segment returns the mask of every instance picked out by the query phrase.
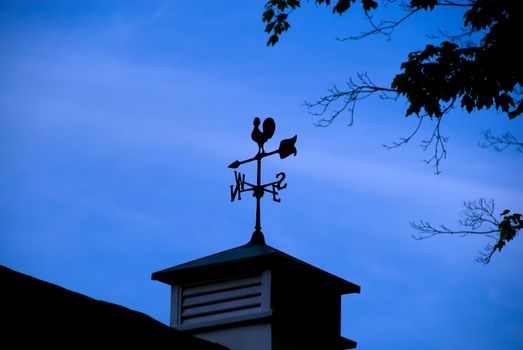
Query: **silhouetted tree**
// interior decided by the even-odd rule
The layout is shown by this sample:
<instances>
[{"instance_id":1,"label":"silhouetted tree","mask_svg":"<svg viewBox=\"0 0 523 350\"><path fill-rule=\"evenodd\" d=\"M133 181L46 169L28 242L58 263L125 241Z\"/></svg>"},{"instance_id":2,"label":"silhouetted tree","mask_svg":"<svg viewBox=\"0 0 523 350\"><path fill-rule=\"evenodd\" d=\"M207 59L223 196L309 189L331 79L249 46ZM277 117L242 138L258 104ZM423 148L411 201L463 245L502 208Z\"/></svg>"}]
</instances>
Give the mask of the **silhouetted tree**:
<instances>
[{"instance_id":1,"label":"silhouetted tree","mask_svg":"<svg viewBox=\"0 0 523 350\"><path fill-rule=\"evenodd\" d=\"M517 213L510 214L510 210L505 210L501 213L502 221L498 220L498 217L495 212L494 200L487 200L482 198L478 200L465 202L463 205L462 218L458 221L465 229L460 230L451 229L444 225L441 225L436 227L429 223L421 220L419 223L411 222L411 226L418 231L418 235L413 235L414 238L419 240L429 238L438 235L446 234L467 236L468 235L485 235L497 242L493 245L489 243L481 254L476 260L485 264L489 263L493 254L497 251L501 251L504 246L515 237L516 233L523 228L523 224L522 215Z\"/></svg>"},{"instance_id":2,"label":"silhouetted tree","mask_svg":"<svg viewBox=\"0 0 523 350\"><path fill-rule=\"evenodd\" d=\"M449 34L442 31L431 37L441 42L426 45L424 49L408 53L408 60L401 65L401 71L392 78L389 86L377 86L366 73L358 73L355 78L348 81L345 89L331 88L329 94L314 101L305 103L310 113L319 117L318 126L328 126L345 111L349 113L349 126L353 123L355 107L358 101L377 94L382 98L395 100L403 96L407 101L406 116L416 116L419 121L412 134L384 147L394 148L408 143L418 131L425 119L434 120L434 129L429 138L421 142L425 151L432 147L432 156L425 162L434 164L436 174L440 172L440 161L445 158L447 138L440 133L442 119L454 108L458 106L470 113L480 110L494 108L506 114L509 119L514 119L523 113L523 65L516 50L523 35L523 11L519 10L518 0L383 0L380 6L376 0L314 0L317 5L332 6L332 12L341 15L360 3L370 26L368 30L358 35L346 37L338 40L359 40L375 34L390 36L397 27L419 12L432 11L439 7L453 8L463 12L462 30L457 34ZM507 209L502 214L504 220L498 221L494 214L494 203L482 200L465 203L465 230L451 230L443 226L436 228L424 221L412 225L420 234L417 238L425 238L440 234L473 234L494 235L498 242L493 246L487 247L487 252L480 260L487 264L494 252L501 249L521 228L521 214L508 215ZM266 24L265 30L269 35L267 46L275 45L289 28L289 15L301 6L301 0L268 0L262 18ZM481 147L502 150L513 145L523 152L523 144L510 133L498 136L486 131ZM374 16L383 5L397 5L405 12L399 19L376 21ZM478 231L481 225L492 225L485 231Z\"/></svg>"}]
</instances>

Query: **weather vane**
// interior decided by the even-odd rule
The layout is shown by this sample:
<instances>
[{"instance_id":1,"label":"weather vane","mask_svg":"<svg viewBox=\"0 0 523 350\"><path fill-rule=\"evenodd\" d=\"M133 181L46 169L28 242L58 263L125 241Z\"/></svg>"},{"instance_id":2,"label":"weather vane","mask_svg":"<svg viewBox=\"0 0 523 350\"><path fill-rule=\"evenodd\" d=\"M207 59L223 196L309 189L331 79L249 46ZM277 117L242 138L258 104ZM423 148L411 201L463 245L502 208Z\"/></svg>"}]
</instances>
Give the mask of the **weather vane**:
<instances>
[{"instance_id":1,"label":"weather vane","mask_svg":"<svg viewBox=\"0 0 523 350\"><path fill-rule=\"evenodd\" d=\"M236 160L227 167L236 169L241 165L249 162L256 161L257 165L257 174L256 185L245 181L245 175L234 170L235 184L230 186L231 198L232 203L236 198L241 201L241 193L251 191L256 199L256 219L255 230L249 244L260 243L265 243L264 237L261 230L260 215L260 201L265 192L272 194L273 201L278 202L282 201L278 197L279 191L286 188L287 184L282 182L285 180L285 173L281 172L276 175L277 180L266 184L261 184L261 160L266 157L277 154L283 159L291 155L296 155L297 151L295 145L297 139L297 135L291 138L282 140L277 150L266 152L263 145L272 137L275 131L275 121L271 118L266 118L263 123L262 130L260 130L260 119L255 117L253 123L254 127L251 136L252 140L258 144L258 152L254 157L241 161Z\"/></svg>"}]
</instances>

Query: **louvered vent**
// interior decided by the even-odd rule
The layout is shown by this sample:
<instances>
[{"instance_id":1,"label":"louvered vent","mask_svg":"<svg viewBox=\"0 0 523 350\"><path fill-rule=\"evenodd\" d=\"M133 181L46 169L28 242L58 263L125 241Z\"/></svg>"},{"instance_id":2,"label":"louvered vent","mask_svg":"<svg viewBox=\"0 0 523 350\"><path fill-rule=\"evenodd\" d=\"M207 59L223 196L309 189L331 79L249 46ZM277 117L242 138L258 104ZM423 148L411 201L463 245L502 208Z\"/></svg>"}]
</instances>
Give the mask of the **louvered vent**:
<instances>
[{"instance_id":1,"label":"louvered vent","mask_svg":"<svg viewBox=\"0 0 523 350\"><path fill-rule=\"evenodd\" d=\"M204 283L182 286L181 295L181 324L191 324L206 321L210 321L234 316L238 316L255 313L261 310L262 297L261 276L258 274L245 277L209 283Z\"/></svg>"}]
</instances>

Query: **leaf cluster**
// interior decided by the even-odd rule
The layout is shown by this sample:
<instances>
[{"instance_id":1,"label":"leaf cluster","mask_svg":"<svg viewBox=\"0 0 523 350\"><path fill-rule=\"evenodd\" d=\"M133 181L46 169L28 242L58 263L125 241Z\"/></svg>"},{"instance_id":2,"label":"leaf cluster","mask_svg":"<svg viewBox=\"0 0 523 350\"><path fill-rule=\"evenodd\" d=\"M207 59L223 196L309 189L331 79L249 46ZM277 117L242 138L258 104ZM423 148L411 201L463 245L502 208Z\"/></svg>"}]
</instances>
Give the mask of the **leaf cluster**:
<instances>
[{"instance_id":1,"label":"leaf cluster","mask_svg":"<svg viewBox=\"0 0 523 350\"><path fill-rule=\"evenodd\" d=\"M464 24L470 27L472 32L484 31L484 35L477 45L463 46L454 42L444 41L437 46L427 45L424 50L410 53L407 61L400 65L403 71L393 79L391 86L408 99L409 105L406 115L424 113L432 117L441 117L448 105L460 100L460 106L470 112L493 107L507 114L511 120L523 112L523 100L516 90L523 85L523 66L516 52L516 48L522 37L521 24L522 17L514 1L504 0L477 0L464 15Z\"/></svg>"},{"instance_id":2,"label":"leaf cluster","mask_svg":"<svg viewBox=\"0 0 523 350\"><path fill-rule=\"evenodd\" d=\"M497 243L493 246L493 250L501 251L501 249L505 246L507 242L511 241L519 230L523 229L523 224L522 215L518 213L514 213L509 216L510 210L504 210L501 216L503 216L503 220L498 224L499 234L499 238Z\"/></svg>"}]
</instances>

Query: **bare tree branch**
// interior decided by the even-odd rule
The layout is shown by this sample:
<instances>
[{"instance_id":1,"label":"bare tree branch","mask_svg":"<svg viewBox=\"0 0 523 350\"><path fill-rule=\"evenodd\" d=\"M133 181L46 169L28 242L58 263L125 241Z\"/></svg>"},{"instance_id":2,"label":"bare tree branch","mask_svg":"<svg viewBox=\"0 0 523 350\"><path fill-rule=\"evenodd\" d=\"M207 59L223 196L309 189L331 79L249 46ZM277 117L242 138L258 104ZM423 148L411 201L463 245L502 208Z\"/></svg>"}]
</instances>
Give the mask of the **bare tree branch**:
<instances>
[{"instance_id":1,"label":"bare tree branch","mask_svg":"<svg viewBox=\"0 0 523 350\"><path fill-rule=\"evenodd\" d=\"M464 202L459 224L465 228L460 230L451 229L444 225L434 226L426 221L420 220L419 223L411 222L409 223L419 234L411 236L415 239L421 240L440 235L459 235L463 236L472 235L483 235L497 242L493 245L489 243L485 246L484 250L476 260L485 264L489 263L493 255L496 250L500 251L523 227L523 223L521 214L515 213L510 215L510 210L504 210L500 216L504 218L500 221L495 214L495 205L493 200L487 200L483 198L479 200Z\"/></svg>"},{"instance_id":2,"label":"bare tree branch","mask_svg":"<svg viewBox=\"0 0 523 350\"><path fill-rule=\"evenodd\" d=\"M353 124L355 107L357 101L364 99L378 92L381 98L388 99L397 99L398 96L395 89L380 87L373 83L366 73L357 73L358 83L351 78L347 83L348 89L344 91L340 90L335 86L329 90L329 95L323 97L313 102L304 101L304 105L308 108L310 114L323 117L316 123L317 126L329 126L343 111L348 111L350 114L349 126ZM332 110L329 117L324 117L328 113ZM392 93L396 94L393 96L389 95Z\"/></svg>"},{"instance_id":3,"label":"bare tree branch","mask_svg":"<svg viewBox=\"0 0 523 350\"><path fill-rule=\"evenodd\" d=\"M407 14L398 20L394 21L388 20L382 20L378 23L375 23L372 15L367 12L365 14L366 19L370 24L372 29L368 31L360 33L359 35L344 37L336 37L336 39L340 41L355 40L360 40L369 36L378 34L386 36L389 41L392 34L396 28L403 22L420 10L420 7L415 9L410 9Z\"/></svg>"},{"instance_id":4,"label":"bare tree branch","mask_svg":"<svg viewBox=\"0 0 523 350\"><path fill-rule=\"evenodd\" d=\"M471 234L478 234L483 235L498 232L497 226L499 222L493 214L495 209L493 200L487 200L482 198L476 201L468 201L463 203L464 210L461 213L462 219L459 220L459 224L467 229L459 230L451 229L444 225L434 226L429 223L422 220L418 223L410 222L411 227L412 227L418 231L418 235L413 235L413 238L420 240L432 237L441 234L455 234L465 236ZM484 230L478 230L485 224L490 224L497 227Z\"/></svg>"},{"instance_id":5,"label":"bare tree branch","mask_svg":"<svg viewBox=\"0 0 523 350\"><path fill-rule=\"evenodd\" d=\"M433 156L425 161L427 165L434 162L434 168L436 174L440 174L440 162L446 158L447 151L445 146L448 141L448 137L443 136L441 133L441 122L443 118L454 106L455 100L451 100L453 101L443 110L441 117L437 118L436 125L431 136L428 140L422 140L421 146L425 152L432 144L434 148Z\"/></svg>"},{"instance_id":6,"label":"bare tree branch","mask_svg":"<svg viewBox=\"0 0 523 350\"><path fill-rule=\"evenodd\" d=\"M408 137L399 137L401 138L397 141L393 141L391 144L387 144L381 145L388 150L394 149L406 144L415 136L420 129L425 117L427 117L427 115L420 115L422 116L418 116L419 121L417 125Z\"/></svg>"},{"instance_id":7,"label":"bare tree branch","mask_svg":"<svg viewBox=\"0 0 523 350\"><path fill-rule=\"evenodd\" d=\"M476 234L483 235L498 232L497 230L478 231L464 230L454 230L449 228L444 225L440 225L436 227L429 223L422 220L420 220L419 223L410 222L411 227L415 228L420 234L418 235L413 235L413 239L420 240L425 239L441 234L452 234L466 236L470 234Z\"/></svg>"},{"instance_id":8,"label":"bare tree branch","mask_svg":"<svg viewBox=\"0 0 523 350\"><path fill-rule=\"evenodd\" d=\"M499 136L492 134L490 129L483 132L484 142L479 143L480 147L485 148L492 148L497 151L503 151L509 147L514 146L518 152L523 153L523 142L519 141L515 136L508 132Z\"/></svg>"},{"instance_id":9,"label":"bare tree branch","mask_svg":"<svg viewBox=\"0 0 523 350\"><path fill-rule=\"evenodd\" d=\"M347 83L348 90L341 90L335 86L327 91L330 93L313 102L304 101L304 105L308 108L310 114L321 117L316 123L317 126L325 127L330 125L342 112L346 111L350 114L348 126L354 125L354 115L357 102L370 96L377 93L383 99L389 99L396 100L399 96L395 89L377 86L369 77L366 73L358 73L356 81L351 78ZM425 164L434 164L435 173L440 174L440 162L447 157L446 144L449 140L441 132L441 119L454 107L455 99L452 99L442 111L442 116L434 119L436 119L434 128L429 138L421 141L421 146L425 152L433 146L433 156L425 160ZM418 115L419 121L416 127L409 136L400 138L399 141L395 141L387 145L382 145L388 150L399 147L407 143L418 133L425 118L430 116L426 115Z\"/></svg>"},{"instance_id":10,"label":"bare tree branch","mask_svg":"<svg viewBox=\"0 0 523 350\"><path fill-rule=\"evenodd\" d=\"M422 7L414 7L409 3L401 0L400 5L406 12L406 14L397 20L382 20L378 23L375 22L374 17L370 12L366 11L365 16L366 20L369 22L371 29L356 35L344 37L336 37L336 39L340 41L355 40L360 40L373 35L383 35L387 37L387 40L390 40L393 33L396 28L416 13L425 9ZM469 7L473 6L473 1L469 1L465 3L460 3L452 1L443 0L435 3L435 6ZM461 37L461 36L470 35L464 30L464 35L451 36L454 37ZM388 1L390 4L396 1ZM383 4L386 5L387 1Z\"/></svg>"},{"instance_id":11,"label":"bare tree branch","mask_svg":"<svg viewBox=\"0 0 523 350\"><path fill-rule=\"evenodd\" d=\"M461 33L459 34L450 34L447 32L441 29L437 31L437 34L429 34L427 38L435 40L438 39L446 39L452 42L459 42L461 39L466 38L470 38L476 31L475 29L471 28L467 29L465 28L461 28Z\"/></svg>"},{"instance_id":12,"label":"bare tree branch","mask_svg":"<svg viewBox=\"0 0 523 350\"><path fill-rule=\"evenodd\" d=\"M436 119L436 123L432 132L431 136L427 139L421 141L421 145L423 151L427 151L432 145L434 151L433 156L423 161L428 165L428 164L434 163L435 174L440 174L440 164L442 160L446 158L447 151L446 150L446 144L448 141L448 137L443 136L441 133L441 123L442 119L454 106L454 100L452 100L442 112L442 116ZM382 146L389 150L397 148L408 143L419 131L424 120L428 115L418 115L419 121L416 127L408 137L402 137L397 141Z\"/></svg>"}]
</instances>

